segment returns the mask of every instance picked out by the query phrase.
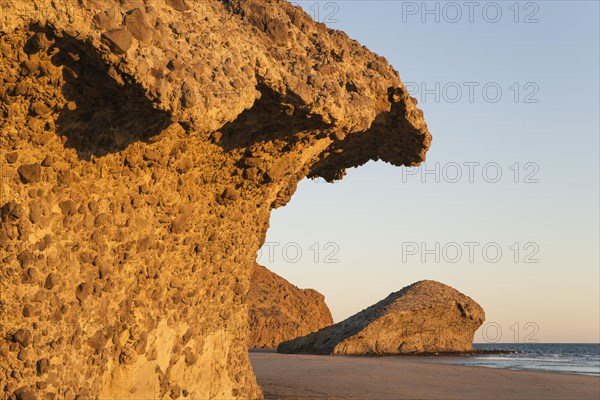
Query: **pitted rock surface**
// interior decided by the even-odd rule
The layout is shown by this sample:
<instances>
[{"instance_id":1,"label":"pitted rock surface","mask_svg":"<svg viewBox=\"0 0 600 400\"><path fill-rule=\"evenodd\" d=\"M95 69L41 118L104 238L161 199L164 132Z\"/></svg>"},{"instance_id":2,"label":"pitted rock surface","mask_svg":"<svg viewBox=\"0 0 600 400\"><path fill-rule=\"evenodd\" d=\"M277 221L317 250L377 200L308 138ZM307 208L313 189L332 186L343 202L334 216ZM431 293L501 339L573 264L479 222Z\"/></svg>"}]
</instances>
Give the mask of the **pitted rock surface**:
<instances>
[{"instance_id":1,"label":"pitted rock surface","mask_svg":"<svg viewBox=\"0 0 600 400\"><path fill-rule=\"evenodd\" d=\"M431 141L422 113L388 62L343 34L313 21L308 15L285 1L153 0L38 0L2 2L0 29L0 209L0 387L9 398L256 398L261 397L247 355L248 329L247 295L255 254L264 241L271 209L287 204L302 178L320 176L330 181L342 178L346 168L359 166L370 160L382 160L398 166L422 163Z\"/></svg>"}]
</instances>

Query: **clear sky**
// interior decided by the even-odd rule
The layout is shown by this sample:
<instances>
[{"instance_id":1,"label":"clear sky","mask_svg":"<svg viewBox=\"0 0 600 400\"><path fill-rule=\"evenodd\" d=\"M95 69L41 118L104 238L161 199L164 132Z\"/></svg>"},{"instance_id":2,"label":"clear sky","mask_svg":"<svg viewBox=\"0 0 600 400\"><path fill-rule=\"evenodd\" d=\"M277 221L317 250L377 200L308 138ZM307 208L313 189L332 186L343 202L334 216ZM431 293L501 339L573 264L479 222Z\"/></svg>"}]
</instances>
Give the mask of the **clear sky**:
<instances>
[{"instance_id":1,"label":"clear sky","mask_svg":"<svg viewBox=\"0 0 600 400\"><path fill-rule=\"evenodd\" d=\"M266 244L274 249L272 259L264 247L258 261L300 287L312 287L323 293L336 321L340 321L409 284L424 279L434 279L450 285L475 299L486 310L486 325L476 333L476 341L600 342L599 178L599 10L598 1L472 2L335 1L298 1L309 13L389 59L420 104L434 140L425 166L418 169L397 168L378 161L348 171L346 178L334 184L304 180L287 207L273 211Z\"/></svg>"}]
</instances>

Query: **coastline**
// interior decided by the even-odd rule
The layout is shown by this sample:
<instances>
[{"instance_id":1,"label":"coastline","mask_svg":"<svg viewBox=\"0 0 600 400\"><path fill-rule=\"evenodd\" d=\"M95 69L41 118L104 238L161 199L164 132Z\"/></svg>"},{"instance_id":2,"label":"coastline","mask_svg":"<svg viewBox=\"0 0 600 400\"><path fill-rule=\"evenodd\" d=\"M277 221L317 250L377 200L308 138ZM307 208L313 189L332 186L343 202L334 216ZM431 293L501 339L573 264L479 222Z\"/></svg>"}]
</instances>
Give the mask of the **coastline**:
<instances>
[{"instance_id":1,"label":"coastline","mask_svg":"<svg viewBox=\"0 0 600 400\"><path fill-rule=\"evenodd\" d=\"M437 357L366 357L281 354L264 350L257 351L251 350L250 357L258 382L263 390L266 399L406 399L546 399L600 399L600 377L553 372L504 369L436 362Z\"/></svg>"}]
</instances>

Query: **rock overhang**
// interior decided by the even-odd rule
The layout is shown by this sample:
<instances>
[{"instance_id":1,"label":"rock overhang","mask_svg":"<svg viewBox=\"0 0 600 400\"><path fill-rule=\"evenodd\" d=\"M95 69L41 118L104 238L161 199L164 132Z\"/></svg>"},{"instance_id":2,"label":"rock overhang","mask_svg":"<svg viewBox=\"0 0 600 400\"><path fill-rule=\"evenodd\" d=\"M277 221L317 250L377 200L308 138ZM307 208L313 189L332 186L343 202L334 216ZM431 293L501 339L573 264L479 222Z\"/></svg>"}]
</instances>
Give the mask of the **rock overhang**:
<instances>
[{"instance_id":1,"label":"rock overhang","mask_svg":"<svg viewBox=\"0 0 600 400\"><path fill-rule=\"evenodd\" d=\"M416 165L424 159L431 140L421 113L389 63L343 34L311 20L309 16L285 1L91 0L38 0L31 2L3 2L3 23L0 29L0 100L3 164L2 192L11 198L3 206L0 228L1 286L0 350L7 370L21 371L23 379L0 375L0 382L24 393L35 385L35 360L24 359L22 332L29 332L33 340L25 344L41 359L48 359L56 393L109 396L168 394L256 398L258 393L245 351L246 330L227 331L232 326L245 326L247 318L244 295L255 253L264 240L271 208L286 205L303 177L319 175L330 181L342 178L345 169L380 159L396 165ZM71 374L58 355L72 359L81 373Z\"/></svg>"},{"instance_id":2,"label":"rock overhang","mask_svg":"<svg viewBox=\"0 0 600 400\"><path fill-rule=\"evenodd\" d=\"M314 22L298 7L283 1L160 1L92 1L82 4L69 0L53 3L48 0L38 0L33 3L39 12L19 13L18 8L10 12L17 3L9 3L4 14L12 16L2 27L5 32L22 29L33 23L53 32L57 36L70 38L71 45L77 46L109 68L112 78L139 87L155 109L163 111L190 130L190 134L218 131L252 109L266 93L278 95L279 106L286 107L284 111L322 122L308 130L316 137L329 136L333 142L321 155L322 160L309 173L331 180L342 177L345 168L360 165L369 160L382 160L397 165L415 165L423 160L432 140L422 116L397 74L384 58L372 53L344 33L327 28L324 24ZM273 120L281 116L274 112Z\"/></svg>"}]
</instances>

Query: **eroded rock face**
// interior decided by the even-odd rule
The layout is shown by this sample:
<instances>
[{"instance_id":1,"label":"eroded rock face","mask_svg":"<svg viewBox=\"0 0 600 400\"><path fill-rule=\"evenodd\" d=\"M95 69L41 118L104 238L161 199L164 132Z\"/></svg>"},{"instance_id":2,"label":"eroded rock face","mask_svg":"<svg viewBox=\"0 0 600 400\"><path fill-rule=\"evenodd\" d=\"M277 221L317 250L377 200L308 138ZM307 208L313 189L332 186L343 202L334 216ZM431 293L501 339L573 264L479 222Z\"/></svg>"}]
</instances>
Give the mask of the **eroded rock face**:
<instances>
[{"instance_id":1,"label":"eroded rock face","mask_svg":"<svg viewBox=\"0 0 600 400\"><path fill-rule=\"evenodd\" d=\"M267 232L270 209L287 204L299 181L309 175L333 180L342 177L345 169L378 159L398 165L415 165L423 161L431 140L421 113L387 60L374 54L346 36L314 22L298 8L282 1L156 0L39 0L3 2L0 29L0 211L0 386L8 395L119 398L260 398L247 355L248 331L247 296L254 257Z\"/></svg>"},{"instance_id":2,"label":"eroded rock face","mask_svg":"<svg viewBox=\"0 0 600 400\"><path fill-rule=\"evenodd\" d=\"M475 301L447 285L434 281L420 281L391 294L387 298L339 323L322 329L314 333L282 343L278 346L278 353L336 354L361 355L382 355L445 352L461 352L471 350L475 331L479 328L485 319L484 311Z\"/></svg>"},{"instance_id":3,"label":"eroded rock face","mask_svg":"<svg viewBox=\"0 0 600 400\"><path fill-rule=\"evenodd\" d=\"M300 289L289 282L261 265L255 264L251 280L248 297L249 319L249 348L275 348L282 342L306 335L333 324L331 313L322 294L313 289Z\"/></svg>"}]
</instances>

